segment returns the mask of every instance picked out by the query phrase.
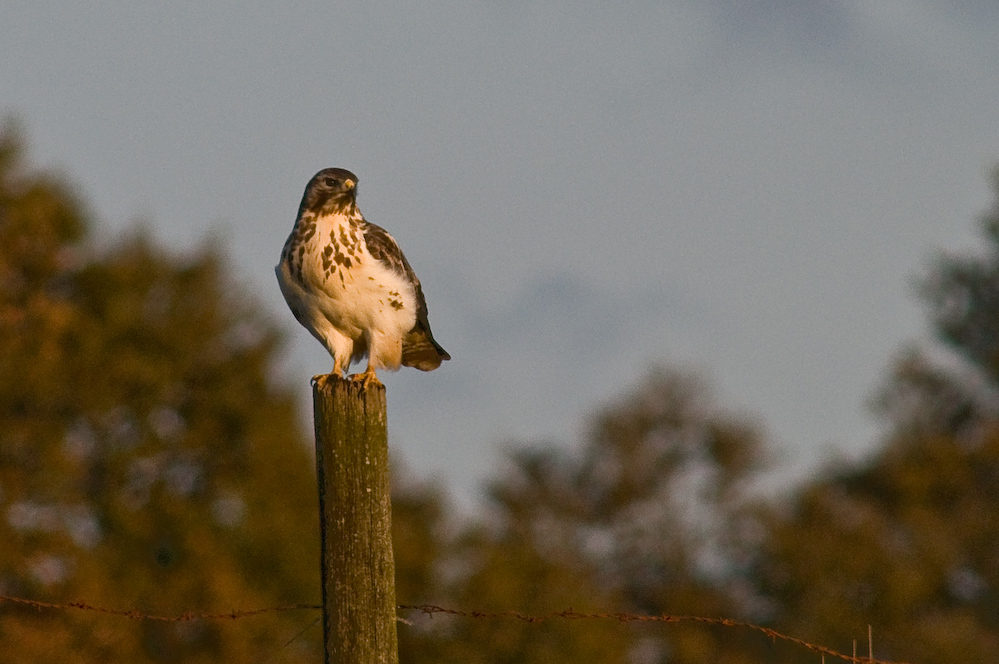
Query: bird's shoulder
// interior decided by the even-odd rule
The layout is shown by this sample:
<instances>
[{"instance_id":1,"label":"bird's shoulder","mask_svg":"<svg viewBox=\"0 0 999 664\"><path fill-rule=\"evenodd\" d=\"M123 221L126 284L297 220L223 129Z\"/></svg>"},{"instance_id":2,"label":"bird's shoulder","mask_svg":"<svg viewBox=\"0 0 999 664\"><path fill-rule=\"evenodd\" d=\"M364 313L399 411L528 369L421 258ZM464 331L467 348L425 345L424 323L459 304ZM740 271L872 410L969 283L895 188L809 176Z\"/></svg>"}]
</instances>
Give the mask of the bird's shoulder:
<instances>
[{"instance_id":1,"label":"bird's shoulder","mask_svg":"<svg viewBox=\"0 0 999 664\"><path fill-rule=\"evenodd\" d=\"M367 250L374 259L410 281L415 285L419 284L416 275L394 237L383 228L373 223L362 220L360 226Z\"/></svg>"},{"instance_id":2,"label":"bird's shoulder","mask_svg":"<svg viewBox=\"0 0 999 664\"><path fill-rule=\"evenodd\" d=\"M421 283L395 239L383 228L366 220L362 221L363 235L368 252L374 259L409 282L412 287L416 302L418 324L429 331L428 311Z\"/></svg>"}]
</instances>

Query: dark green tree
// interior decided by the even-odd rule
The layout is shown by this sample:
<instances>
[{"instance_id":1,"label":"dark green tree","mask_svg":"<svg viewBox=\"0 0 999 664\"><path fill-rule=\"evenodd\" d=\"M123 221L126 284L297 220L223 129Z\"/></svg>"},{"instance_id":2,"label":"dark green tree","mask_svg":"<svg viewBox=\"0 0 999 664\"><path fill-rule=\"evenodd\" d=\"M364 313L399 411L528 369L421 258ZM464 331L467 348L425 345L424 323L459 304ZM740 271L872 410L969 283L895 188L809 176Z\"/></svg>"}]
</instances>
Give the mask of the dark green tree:
<instances>
[{"instance_id":1,"label":"dark green tree","mask_svg":"<svg viewBox=\"0 0 999 664\"><path fill-rule=\"evenodd\" d=\"M979 252L964 254L941 254L930 274L919 283L919 291L939 343L932 349L914 349L907 352L895 366L893 378L878 404L891 426L928 429L960 435L971 432L983 422L999 419L999 166L993 171L992 183L997 199L979 222L984 244Z\"/></svg>"},{"instance_id":2,"label":"dark green tree","mask_svg":"<svg viewBox=\"0 0 999 664\"><path fill-rule=\"evenodd\" d=\"M229 276L221 254L209 246L183 257L167 253L140 233L97 250L89 241L91 226L78 201L59 180L27 168L16 131L0 134L0 542L0 591L55 602L81 598L95 604L162 614L254 608L318 600L317 523L313 468L290 392L273 379L277 328ZM90 614L37 611L0 603L0 635L6 661L118 662L300 661L319 657L317 630L296 637L316 616L310 613L269 614L250 623L129 621Z\"/></svg>"},{"instance_id":3,"label":"dark green tree","mask_svg":"<svg viewBox=\"0 0 999 664\"><path fill-rule=\"evenodd\" d=\"M760 464L761 435L751 423L721 411L697 377L676 371L654 371L621 401L603 409L595 418L586 439L578 447L518 446L512 449L506 466L489 488L490 503L479 524L465 529L458 537L447 564L451 579L444 601L453 606L490 611L516 610L537 616L569 608L582 612L626 612L737 616L748 611L741 600L739 576L747 561L748 485ZM493 662L750 662L770 644L763 638L744 641L740 632L684 625L642 627L610 621L548 621L530 624L510 619L477 620L437 618L438 626L425 637L437 643L435 661Z\"/></svg>"},{"instance_id":4,"label":"dark green tree","mask_svg":"<svg viewBox=\"0 0 999 664\"><path fill-rule=\"evenodd\" d=\"M462 526L450 509L448 499L442 488L435 483L414 481L406 472L393 467L392 486L393 540L396 576L396 600L401 605L451 605L454 599L448 593L448 569L451 564L456 530ZM412 619L406 623L400 623L398 631L400 660L403 664L448 661L443 652L452 641L440 635L437 630L441 620L427 620L419 614L405 611L399 615Z\"/></svg>"},{"instance_id":5,"label":"dark green tree","mask_svg":"<svg viewBox=\"0 0 999 664\"><path fill-rule=\"evenodd\" d=\"M999 424L995 390L999 384L999 181L996 177L997 202L983 220L984 250L974 255L943 255L920 287L941 346L927 351L910 351L898 363L880 404L889 430L882 448L866 462L832 470L799 490L779 509L772 510L757 574L763 593L771 597L776 627L846 650L854 638L866 643L867 625L872 625L878 657L910 661L945 662L999 661L999 468ZM800 656L789 661L812 661Z\"/></svg>"}]
</instances>

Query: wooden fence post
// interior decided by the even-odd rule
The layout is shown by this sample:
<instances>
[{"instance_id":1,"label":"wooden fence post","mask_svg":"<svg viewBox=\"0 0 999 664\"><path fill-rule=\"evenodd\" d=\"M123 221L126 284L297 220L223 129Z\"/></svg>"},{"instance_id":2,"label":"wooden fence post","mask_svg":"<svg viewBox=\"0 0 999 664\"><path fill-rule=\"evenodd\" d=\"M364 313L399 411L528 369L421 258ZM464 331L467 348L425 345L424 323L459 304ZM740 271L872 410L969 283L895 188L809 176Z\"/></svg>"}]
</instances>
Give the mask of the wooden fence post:
<instances>
[{"instance_id":1,"label":"wooden fence post","mask_svg":"<svg viewBox=\"0 0 999 664\"><path fill-rule=\"evenodd\" d=\"M362 384L330 375L315 382L313 388L317 470L320 506L323 619L326 664L398 664L398 656L393 554L392 547L385 387L381 385L365 389Z\"/></svg>"}]
</instances>

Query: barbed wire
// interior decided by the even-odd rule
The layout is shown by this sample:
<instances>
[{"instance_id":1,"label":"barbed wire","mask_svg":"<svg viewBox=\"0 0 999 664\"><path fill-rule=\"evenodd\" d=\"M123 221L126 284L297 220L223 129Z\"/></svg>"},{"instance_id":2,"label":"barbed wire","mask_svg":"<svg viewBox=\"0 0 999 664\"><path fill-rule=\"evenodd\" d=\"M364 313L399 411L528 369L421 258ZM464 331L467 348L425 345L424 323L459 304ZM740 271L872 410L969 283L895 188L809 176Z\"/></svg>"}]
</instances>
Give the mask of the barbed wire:
<instances>
[{"instance_id":1,"label":"barbed wire","mask_svg":"<svg viewBox=\"0 0 999 664\"><path fill-rule=\"evenodd\" d=\"M623 613L585 613L569 609L542 615L530 615L515 611L488 612L478 611L463 611L432 605L400 605L398 609L417 610L429 615L442 614L471 618L491 619L498 618L512 618L531 623L536 623L555 618L572 620L583 619L592 619L615 620L621 622L652 622L669 623L692 622L720 626L745 628L759 632L773 639L788 642L820 654L859 664L905 664L905 663L850 655L779 632L770 628L738 620L697 616L656 615Z\"/></svg>"},{"instance_id":2,"label":"barbed wire","mask_svg":"<svg viewBox=\"0 0 999 664\"><path fill-rule=\"evenodd\" d=\"M0 603L7 602L23 605L38 609L65 610L78 610L95 612L125 617L138 620L147 620L169 622L186 622L200 620L212 620L239 619L269 613L299 610L317 610L323 607L317 604L303 604L287 605L249 610L237 610L221 613L208 613L186 612L178 615L170 616L151 614L134 609L129 610L115 609L93 605L84 601L79 601L59 604L4 595L0 595Z\"/></svg>"},{"instance_id":3,"label":"barbed wire","mask_svg":"<svg viewBox=\"0 0 999 664\"><path fill-rule=\"evenodd\" d=\"M531 623L539 623L554 619L579 620L614 620L620 622L649 622L670 623L693 622L710 625L743 628L759 632L776 641L781 640L823 655L858 664L900 664L904 663L846 654L799 638L787 635L767 627L733 619L696 616L656 615L625 613L589 613L576 611L572 608L540 615L527 614L514 610L493 612L473 610L459 610L429 604L413 605L397 605L398 610L419 611L431 617L438 614L474 619L490 619L509 618ZM200 620L235 620L270 613L304 610L319 610L323 606L316 604L295 604L249 610L234 610L227 612L208 613L188 612L171 616L151 614L134 609L126 610L97 606L84 601L61 603L47 602L0 594L0 604L5 602L26 606L40 610L73 610L88 611L124 617L131 619L170 622L186 622Z\"/></svg>"}]
</instances>

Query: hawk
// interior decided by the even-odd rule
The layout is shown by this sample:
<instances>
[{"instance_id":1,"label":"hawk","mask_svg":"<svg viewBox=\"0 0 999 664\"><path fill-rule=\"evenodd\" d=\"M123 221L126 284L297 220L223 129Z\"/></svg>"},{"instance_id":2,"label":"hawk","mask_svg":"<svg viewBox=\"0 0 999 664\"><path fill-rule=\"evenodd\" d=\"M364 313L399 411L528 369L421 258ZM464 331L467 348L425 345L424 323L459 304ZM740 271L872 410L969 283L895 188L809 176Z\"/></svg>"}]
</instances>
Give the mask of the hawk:
<instances>
[{"instance_id":1,"label":"hawk","mask_svg":"<svg viewBox=\"0 0 999 664\"><path fill-rule=\"evenodd\" d=\"M318 172L306 186L294 226L282 250L280 261L275 270L281 291L295 318L321 342L333 357L333 374L341 378L352 362L368 357L367 371L350 378L379 385L376 369L397 370L401 364L429 372L451 357L433 338L428 318L428 310L419 280L393 237L382 228L365 220L356 203L357 177L346 169L328 168Z\"/></svg>"}]
</instances>

